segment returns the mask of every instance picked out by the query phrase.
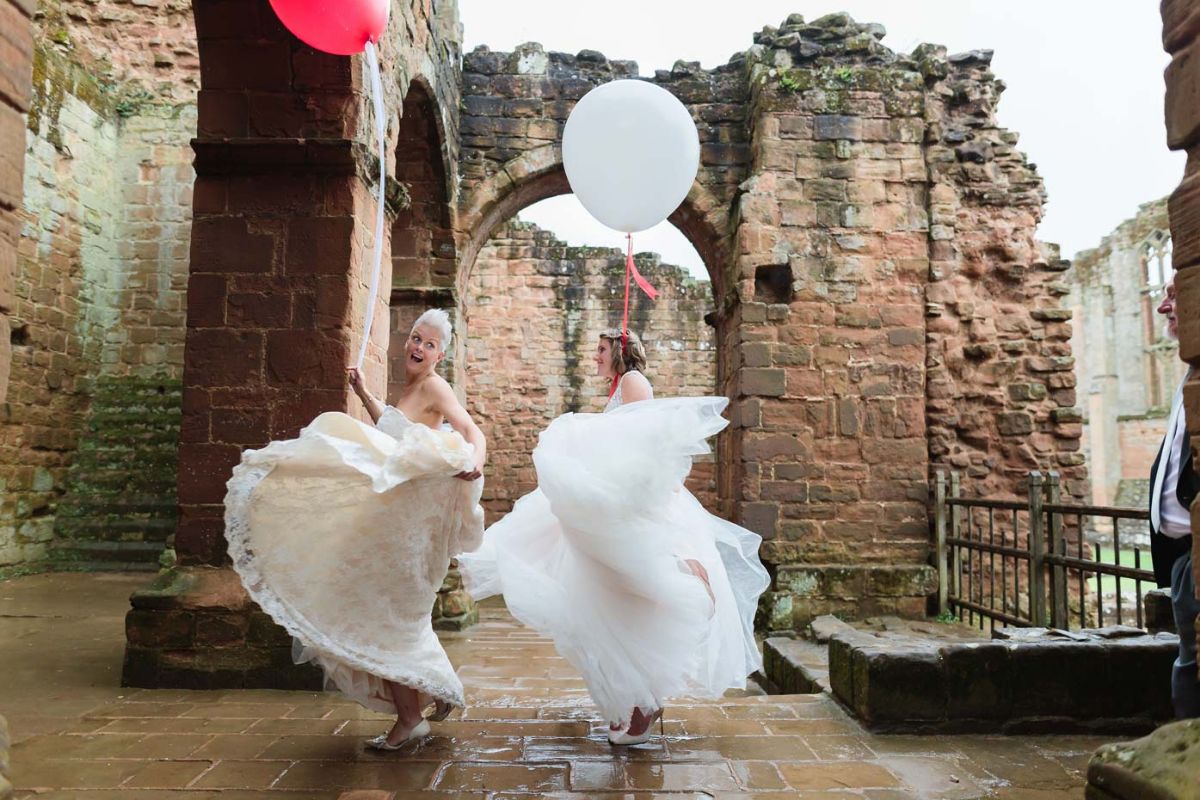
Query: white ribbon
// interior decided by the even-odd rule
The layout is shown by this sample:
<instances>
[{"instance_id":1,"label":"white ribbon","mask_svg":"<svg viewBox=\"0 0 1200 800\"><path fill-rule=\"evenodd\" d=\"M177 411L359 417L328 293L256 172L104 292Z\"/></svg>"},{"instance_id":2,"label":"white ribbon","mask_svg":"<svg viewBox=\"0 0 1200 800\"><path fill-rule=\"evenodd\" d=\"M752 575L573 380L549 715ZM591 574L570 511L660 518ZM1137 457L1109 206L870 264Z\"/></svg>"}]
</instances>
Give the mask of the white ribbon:
<instances>
[{"instance_id":1,"label":"white ribbon","mask_svg":"<svg viewBox=\"0 0 1200 800\"><path fill-rule=\"evenodd\" d=\"M368 40L364 53L368 68L378 144L378 154L380 174L376 194L377 207L375 220L372 271L361 345L355 363L355 368L362 369L369 343L379 289L384 233L386 174L386 123L381 76L377 52L373 43Z\"/></svg>"}]
</instances>

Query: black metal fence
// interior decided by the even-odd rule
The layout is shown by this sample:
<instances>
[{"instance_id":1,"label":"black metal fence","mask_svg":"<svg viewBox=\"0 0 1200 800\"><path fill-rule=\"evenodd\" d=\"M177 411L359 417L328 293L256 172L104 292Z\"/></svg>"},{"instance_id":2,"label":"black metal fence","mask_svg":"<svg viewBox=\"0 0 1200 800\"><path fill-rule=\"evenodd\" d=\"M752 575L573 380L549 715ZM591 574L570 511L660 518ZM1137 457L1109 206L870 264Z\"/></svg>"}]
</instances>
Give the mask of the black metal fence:
<instances>
[{"instance_id":1,"label":"black metal fence","mask_svg":"<svg viewBox=\"0 0 1200 800\"><path fill-rule=\"evenodd\" d=\"M940 610L970 624L1050 627L1065 629L1121 624L1144 627L1143 590L1155 586L1147 551L1122 539L1122 526L1144 525L1149 516L1148 510L1061 503L1059 474L1030 472L1027 499L1016 501L963 497L959 474L939 471L935 478L935 516ZM1111 526L1111 549L1106 541Z\"/></svg>"}]
</instances>

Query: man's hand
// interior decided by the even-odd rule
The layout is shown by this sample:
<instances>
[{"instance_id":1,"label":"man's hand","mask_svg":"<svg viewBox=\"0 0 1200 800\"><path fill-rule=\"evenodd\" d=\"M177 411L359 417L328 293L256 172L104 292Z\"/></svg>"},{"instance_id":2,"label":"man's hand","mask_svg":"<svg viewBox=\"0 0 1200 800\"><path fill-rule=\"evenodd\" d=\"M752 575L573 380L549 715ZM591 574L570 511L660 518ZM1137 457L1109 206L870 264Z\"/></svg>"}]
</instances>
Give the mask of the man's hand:
<instances>
[{"instance_id":1,"label":"man's hand","mask_svg":"<svg viewBox=\"0 0 1200 800\"><path fill-rule=\"evenodd\" d=\"M472 469L463 471L455 475L456 478L466 481L473 481L482 477L483 465L479 463L474 464Z\"/></svg>"}]
</instances>

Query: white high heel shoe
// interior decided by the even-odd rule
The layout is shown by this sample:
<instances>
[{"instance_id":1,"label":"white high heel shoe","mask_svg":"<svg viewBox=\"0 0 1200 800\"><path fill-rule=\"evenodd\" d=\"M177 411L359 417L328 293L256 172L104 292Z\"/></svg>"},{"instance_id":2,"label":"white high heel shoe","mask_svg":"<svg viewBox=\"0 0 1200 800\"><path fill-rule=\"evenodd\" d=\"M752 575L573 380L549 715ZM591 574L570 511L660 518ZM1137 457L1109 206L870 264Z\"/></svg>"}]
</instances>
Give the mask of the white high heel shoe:
<instances>
[{"instance_id":1,"label":"white high heel shoe","mask_svg":"<svg viewBox=\"0 0 1200 800\"><path fill-rule=\"evenodd\" d=\"M611 745L622 746L642 744L650 740L652 735L651 730L655 721L659 721L660 729L660 736L663 735L663 725L662 721L663 709L659 708L649 717L644 732L638 735L630 735L627 728L620 729L615 731L610 728L608 735L608 740Z\"/></svg>"},{"instance_id":2,"label":"white high heel shoe","mask_svg":"<svg viewBox=\"0 0 1200 800\"><path fill-rule=\"evenodd\" d=\"M423 719L410 730L403 740L395 744L389 743L387 732L365 741L366 748L383 751L394 751L402 748L413 741L420 740L430 735L431 729L428 720Z\"/></svg>"}]
</instances>

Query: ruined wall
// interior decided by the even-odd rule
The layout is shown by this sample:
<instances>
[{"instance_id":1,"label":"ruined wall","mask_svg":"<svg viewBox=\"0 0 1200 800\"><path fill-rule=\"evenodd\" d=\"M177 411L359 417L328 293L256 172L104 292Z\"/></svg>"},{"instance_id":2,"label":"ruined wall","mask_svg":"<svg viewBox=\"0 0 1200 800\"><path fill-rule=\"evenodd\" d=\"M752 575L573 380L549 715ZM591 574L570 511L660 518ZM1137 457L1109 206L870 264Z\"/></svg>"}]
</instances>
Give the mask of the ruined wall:
<instances>
[{"instance_id":1,"label":"ruined wall","mask_svg":"<svg viewBox=\"0 0 1200 800\"><path fill-rule=\"evenodd\" d=\"M1185 370L1176 343L1164 335L1162 319L1154 312L1163 295L1163 285L1170 276L1170 242L1166 199L1143 205L1136 216L1122 223L1095 248L1077 253L1067 274L1072 288L1067 302L1076 319L1072 343L1084 417L1092 502L1110 505L1120 493L1122 480L1149 481L1149 463L1141 471L1145 451L1149 450L1151 461L1163 435L1171 401Z\"/></svg>"},{"instance_id":2,"label":"ruined wall","mask_svg":"<svg viewBox=\"0 0 1200 800\"><path fill-rule=\"evenodd\" d=\"M600 412L607 401L609 385L596 377L593 357L599 331L620 325L624 295L625 255L619 249L572 247L530 224L513 221L494 234L480 254L468 282L466 392L468 407L489 440L489 466L484 498L489 523L510 510L514 501L537 486L531 455L539 434L552 419L568 411ZM631 297L630 328L644 338L648 357L647 374L658 396L695 396L715 393L714 331L703 320L713 303L709 282L696 280L681 268L660 263L654 254L636 254L640 272L661 292L655 303L639 293ZM701 459L689 485L705 505L711 508L716 500L712 459Z\"/></svg>"},{"instance_id":3,"label":"ruined wall","mask_svg":"<svg viewBox=\"0 0 1200 800\"><path fill-rule=\"evenodd\" d=\"M1022 496L1029 470L1059 470L1066 498L1082 499L1086 486L1086 468L1079 447L1081 429L1072 368L1070 310L1062 307L1068 288L1062 277L1069 263L1059 257L1056 246L1039 243L1034 235L1046 198L1041 178L1016 147L1018 136L999 127L994 114L1003 86L990 71L991 50L946 56L941 48L918 48L914 55L927 81L936 81L926 100L926 117L930 124L926 157L931 176L930 283L927 293L927 346L931 354L928 386L931 456L935 464L965 471L965 491L974 496Z\"/></svg>"},{"instance_id":4,"label":"ruined wall","mask_svg":"<svg viewBox=\"0 0 1200 800\"><path fill-rule=\"evenodd\" d=\"M194 96L198 69L188 3L42 3L37 12L32 101L25 132L26 167L15 288L13 389L0 438L0 473L8 487L0 513L0 572L50 563L66 566L153 566L173 525L175 452L183 346L184 302L192 184L190 139L195 130Z\"/></svg>"},{"instance_id":5,"label":"ruined wall","mask_svg":"<svg viewBox=\"0 0 1200 800\"><path fill-rule=\"evenodd\" d=\"M712 71L682 61L653 79L682 100L695 117L703 146L698 182L674 222L696 245L714 278L719 390L731 397L731 425L719 449L719 509L764 536L763 557L775 567L775 585L766 600L768 628L801 626L814 613L923 612L932 584L927 482L933 467L961 469L970 495L1021 497L1029 469L1060 469L1068 496L1079 497L1085 476L1070 354L1070 311L1062 307L1064 261L1034 237L1045 197L1040 179L994 116L1002 85L991 73L989 50L950 55L933 45L900 55L883 46L884 28L834 13L809 23L798 14L755 35L753 47ZM569 56L530 44L506 54L479 49L464 61L463 172L479 181L460 203L463 267L472 264L471 242L531 201L567 191L553 144L574 101L599 82L635 73L631 65L588 50Z\"/></svg>"}]
</instances>

